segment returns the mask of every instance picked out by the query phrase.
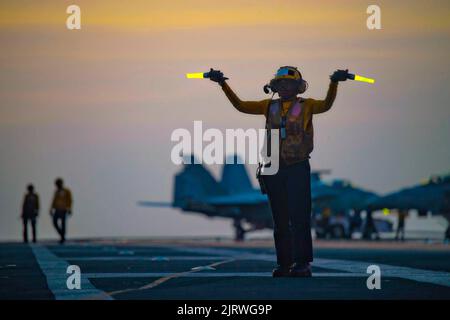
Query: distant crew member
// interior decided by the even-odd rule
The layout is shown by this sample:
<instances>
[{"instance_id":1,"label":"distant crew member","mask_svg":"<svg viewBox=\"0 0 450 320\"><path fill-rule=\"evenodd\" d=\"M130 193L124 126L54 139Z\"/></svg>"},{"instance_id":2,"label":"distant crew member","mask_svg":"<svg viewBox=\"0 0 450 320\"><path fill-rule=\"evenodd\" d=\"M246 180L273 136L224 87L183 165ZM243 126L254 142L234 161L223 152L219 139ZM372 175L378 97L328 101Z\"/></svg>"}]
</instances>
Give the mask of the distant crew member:
<instances>
[{"instance_id":1,"label":"distant crew member","mask_svg":"<svg viewBox=\"0 0 450 320\"><path fill-rule=\"evenodd\" d=\"M351 239L354 232L360 228L362 224L361 211L362 210L354 210L352 216L351 214L350 223L349 238Z\"/></svg>"},{"instance_id":2,"label":"distant crew member","mask_svg":"<svg viewBox=\"0 0 450 320\"><path fill-rule=\"evenodd\" d=\"M320 225L321 225L324 231L325 239L330 233L330 224L331 212L331 208L327 207L325 207L322 212L322 217Z\"/></svg>"},{"instance_id":3,"label":"distant crew member","mask_svg":"<svg viewBox=\"0 0 450 320\"><path fill-rule=\"evenodd\" d=\"M70 191L68 188L64 188L64 184L62 178L57 178L55 181L56 191L55 191L50 211L50 215L52 216L53 220L53 224L55 228L60 236L60 244L64 243L66 239L65 237L66 229L66 217L72 213L72 196Z\"/></svg>"},{"instance_id":4,"label":"distant crew member","mask_svg":"<svg viewBox=\"0 0 450 320\"><path fill-rule=\"evenodd\" d=\"M313 260L313 255L311 231L311 189L309 156L313 149L313 115L323 113L330 109L335 99L339 81L345 81L349 73L345 70L338 70L331 75L327 94L325 100L317 100L297 96L306 92L307 84L297 67L285 66L278 69L275 76L265 88L265 92L269 93L269 87L274 93L278 93L280 99L267 99L259 101L242 101L231 89L222 73L216 70L212 70L208 73L211 81L218 82L231 103L238 111L249 114L266 115L266 128L279 130L281 140L279 152L279 171L273 175L262 175L262 180L269 199L274 225L274 238L278 265L272 272L274 277L292 276L297 277L311 277L311 268L310 264Z\"/></svg>"},{"instance_id":5,"label":"distant crew member","mask_svg":"<svg viewBox=\"0 0 450 320\"><path fill-rule=\"evenodd\" d=\"M405 221L408 214L408 210L405 210L403 209L398 211L398 223L396 233L395 240L399 240L404 241L405 239L404 234L405 236Z\"/></svg>"},{"instance_id":6,"label":"distant crew member","mask_svg":"<svg viewBox=\"0 0 450 320\"><path fill-rule=\"evenodd\" d=\"M373 209L369 207L366 211L365 227L363 233L363 239L372 240L374 232L375 233L375 237L378 241L380 239L378 231L375 225L375 223L372 215L373 213Z\"/></svg>"},{"instance_id":7,"label":"distant crew member","mask_svg":"<svg viewBox=\"0 0 450 320\"><path fill-rule=\"evenodd\" d=\"M39 196L34 191L34 186L31 184L27 186L27 192L24 197L21 216L23 223L23 239L24 243L28 243L28 223L30 223L32 228L32 239L35 244L37 240L36 235L36 227L37 219L39 212Z\"/></svg>"},{"instance_id":8,"label":"distant crew member","mask_svg":"<svg viewBox=\"0 0 450 320\"><path fill-rule=\"evenodd\" d=\"M445 230L444 240L446 243L450 241L450 191L446 191L444 195L444 202L442 210L443 214L443 216L447 221L448 225L447 226L446 232Z\"/></svg>"}]
</instances>

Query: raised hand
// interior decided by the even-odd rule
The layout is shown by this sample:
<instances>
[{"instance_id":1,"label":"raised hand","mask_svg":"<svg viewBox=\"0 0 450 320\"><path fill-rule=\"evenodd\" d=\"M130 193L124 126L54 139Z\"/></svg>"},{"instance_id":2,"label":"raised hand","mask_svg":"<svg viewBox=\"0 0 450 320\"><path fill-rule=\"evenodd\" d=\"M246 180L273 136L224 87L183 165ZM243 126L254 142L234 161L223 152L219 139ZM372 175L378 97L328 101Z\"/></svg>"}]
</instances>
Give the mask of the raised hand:
<instances>
[{"instance_id":1,"label":"raised hand","mask_svg":"<svg viewBox=\"0 0 450 320\"><path fill-rule=\"evenodd\" d=\"M224 77L223 73L219 70L215 70L211 68L209 72L206 74L208 74L208 78L212 81L216 82L222 85L226 79L227 80L229 79L226 77Z\"/></svg>"},{"instance_id":2,"label":"raised hand","mask_svg":"<svg viewBox=\"0 0 450 320\"><path fill-rule=\"evenodd\" d=\"M346 81L348 78L348 69L344 70L336 70L330 77L331 81L336 82L342 81Z\"/></svg>"}]
</instances>

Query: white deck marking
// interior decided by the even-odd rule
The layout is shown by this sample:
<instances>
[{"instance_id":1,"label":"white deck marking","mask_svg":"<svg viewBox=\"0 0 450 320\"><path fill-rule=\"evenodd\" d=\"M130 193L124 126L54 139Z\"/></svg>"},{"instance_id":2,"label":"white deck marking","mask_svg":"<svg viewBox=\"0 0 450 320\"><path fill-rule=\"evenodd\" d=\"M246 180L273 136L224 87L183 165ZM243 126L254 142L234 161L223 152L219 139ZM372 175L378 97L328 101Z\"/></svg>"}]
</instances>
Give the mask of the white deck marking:
<instances>
[{"instance_id":1,"label":"white deck marking","mask_svg":"<svg viewBox=\"0 0 450 320\"><path fill-rule=\"evenodd\" d=\"M167 273L161 277L143 286L136 288L131 288L109 292L108 291L108 295L112 296L114 295L144 290L151 289L158 286L163 283L175 278L182 277L187 274L192 274L204 269L192 270L175 273ZM215 262L206 266L202 266L203 268L207 267L211 267L213 268L220 265L235 261L233 258L231 258L226 260Z\"/></svg>"},{"instance_id":2,"label":"white deck marking","mask_svg":"<svg viewBox=\"0 0 450 320\"><path fill-rule=\"evenodd\" d=\"M427 283L450 287L450 272L428 270L399 266L395 266L373 262L367 262L348 260L315 258L312 265L322 268L360 274L365 273L369 265L376 265L380 267L382 277L393 277L406 279L424 283ZM206 248L197 248L179 247L179 251L200 253L205 254L211 254L215 252L223 255L227 254L234 257L236 259L251 259L276 262L276 258L275 255L267 254L262 253L262 254L247 252L241 250Z\"/></svg>"},{"instance_id":3,"label":"white deck marking","mask_svg":"<svg viewBox=\"0 0 450 320\"><path fill-rule=\"evenodd\" d=\"M181 274L177 277L197 278L210 277L272 277L272 272L197 272L195 273L187 273ZM173 275L173 273L169 272L153 272L148 273L91 273L84 275L87 277L92 279L101 278L150 278L154 277L158 278ZM313 273L313 277L362 277L367 278L368 274L364 273L336 273L321 272L317 273Z\"/></svg>"},{"instance_id":4,"label":"white deck marking","mask_svg":"<svg viewBox=\"0 0 450 320\"><path fill-rule=\"evenodd\" d=\"M94 287L81 269L81 289L68 290L66 283L67 279L70 275L66 273L69 264L64 260L56 256L44 246L40 245L30 245L33 253L42 271L46 277L47 283L56 300L89 299L93 297L104 300L111 300L112 298L102 291Z\"/></svg>"},{"instance_id":5,"label":"white deck marking","mask_svg":"<svg viewBox=\"0 0 450 320\"><path fill-rule=\"evenodd\" d=\"M228 256L112 256L108 257L104 256L98 257L79 257L73 256L63 258L68 261L128 261L132 260L149 261L186 261L184 260L198 261L224 259L228 258Z\"/></svg>"},{"instance_id":6,"label":"white deck marking","mask_svg":"<svg viewBox=\"0 0 450 320\"><path fill-rule=\"evenodd\" d=\"M390 277L401 278L426 283L450 287L450 272L428 270L369 262L335 259L328 259L316 258L312 266L327 269L340 271L342 272L317 272L313 273L313 277L366 277L370 276L366 272L368 266L374 264L380 267L382 277ZM206 256L163 256L170 260L196 260L196 261L232 258L236 260L254 260L275 262L276 258L274 254L261 253L255 253L250 251L222 248L180 247L172 248L171 246L170 251L175 252L202 254ZM116 278L163 277L165 281L178 277L271 277L271 272L204 272L187 272L179 273L167 272L133 273L91 273L83 275L87 278ZM65 258L66 260L95 261L125 261L138 260L158 262L161 256L114 256L112 257L75 257ZM64 288L66 277L64 268ZM154 284L145 288L153 287L157 283ZM163 282L158 281L157 285Z\"/></svg>"},{"instance_id":7,"label":"white deck marking","mask_svg":"<svg viewBox=\"0 0 450 320\"><path fill-rule=\"evenodd\" d=\"M406 279L424 283L427 283L450 287L450 272L426 270L407 267L389 265L385 264L366 262L347 260L323 259L319 258L315 260L314 265L324 268L344 271L349 272L366 272L368 266L373 264L380 267L382 277L393 277Z\"/></svg>"}]
</instances>

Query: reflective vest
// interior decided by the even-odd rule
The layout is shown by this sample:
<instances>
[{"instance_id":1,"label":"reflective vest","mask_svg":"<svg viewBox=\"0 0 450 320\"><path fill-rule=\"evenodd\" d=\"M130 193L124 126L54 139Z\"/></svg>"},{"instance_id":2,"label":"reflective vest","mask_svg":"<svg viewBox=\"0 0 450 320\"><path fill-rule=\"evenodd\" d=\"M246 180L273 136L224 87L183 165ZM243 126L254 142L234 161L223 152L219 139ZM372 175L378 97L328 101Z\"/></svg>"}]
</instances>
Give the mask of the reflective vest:
<instances>
[{"instance_id":1,"label":"reflective vest","mask_svg":"<svg viewBox=\"0 0 450 320\"><path fill-rule=\"evenodd\" d=\"M281 132L280 135L280 164L290 165L304 160L309 158L309 154L313 151L313 134L304 131L304 117L305 101L298 97L295 102L290 107L285 116L285 138ZM267 117L268 129L279 129L282 127L281 104L280 100L273 100L269 107Z\"/></svg>"}]
</instances>

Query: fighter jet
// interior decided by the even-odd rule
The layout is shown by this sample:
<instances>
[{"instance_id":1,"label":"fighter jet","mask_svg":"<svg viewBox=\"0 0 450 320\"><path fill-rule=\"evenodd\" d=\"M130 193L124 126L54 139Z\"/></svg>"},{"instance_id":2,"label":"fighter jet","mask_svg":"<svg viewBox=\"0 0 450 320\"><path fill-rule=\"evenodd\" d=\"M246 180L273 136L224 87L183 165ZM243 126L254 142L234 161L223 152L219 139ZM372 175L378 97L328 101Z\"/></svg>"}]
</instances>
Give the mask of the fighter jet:
<instances>
[{"instance_id":1,"label":"fighter jet","mask_svg":"<svg viewBox=\"0 0 450 320\"><path fill-rule=\"evenodd\" d=\"M432 176L421 184L415 186L404 188L400 190L386 195L377 199L374 199L368 203L375 209L380 209L384 208L393 209L417 209L420 215L425 215L429 210L433 214L441 214L449 211L450 178L450 174L445 176Z\"/></svg>"},{"instance_id":2,"label":"fighter jet","mask_svg":"<svg viewBox=\"0 0 450 320\"><path fill-rule=\"evenodd\" d=\"M207 168L200 164L196 164L194 157L190 156L190 164L184 164L182 170L174 178L173 202L145 201L139 201L138 205L149 207L169 207L178 208L185 212L199 213L209 217L220 217L233 219L232 225L235 231L235 239L239 241L244 239L246 233L258 230L274 228L267 196L260 193L260 189L253 187L245 167L235 154L232 161L226 161L222 171L220 181L216 180ZM360 194L355 192L355 196L344 197L344 192L335 186L324 183L321 179L321 175L330 171L323 170L321 171L313 171L311 175L311 187L313 208L322 208L324 204L339 205L342 209L347 202L350 208L356 207L350 201L357 199ZM345 203L336 202L336 197L342 197Z\"/></svg>"},{"instance_id":3,"label":"fighter jet","mask_svg":"<svg viewBox=\"0 0 450 320\"><path fill-rule=\"evenodd\" d=\"M184 164L182 170L175 176L174 183L174 188L173 201L169 203L149 201L140 201L138 204L142 206L155 207L168 206L180 209L185 212L199 213L209 217L220 217L232 219L235 232L235 239L239 241L244 239L245 233L266 228L273 228L271 215L267 197L266 195L261 194L260 190L253 187L244 165L239 163L237 156L234 156L235 159L234 163L226 163L223 167L220 181L216 181L210 171L201 164L196 164L193 156L191 157L190 164ZM250 226L245 229L243 225L244 222Z\"/></svg>"},{"instance_id":4,"label":"fighter jet","mask_svg":"<svg viewBox=\"0 0 450 320\"><path fill-rule=\"evenodd\" d=\"M350 209L352 210L359 211L366 209L366 205L368 201L377 199L379 197L376 193L359 188L353 185L350 181L342 179L336 179L331 182L331 186L338 196L332 198L328 201L326 201L329 207L330 207L336 212L344 212Z\"/></svg>"},{"instance_id":5,"label":"fighter jet","mask_svg":"<svg viewBox=\"0 0 450 320\"><path fill-rule=\"evenodd\" d=\"M425 216L429 211L434 215L441 215L446 218L450 225L450 174L441 176L437 175L433 176L418 185L402 189L379 198L373 199L366 204L370 205L374 210L383 208L390 209L401 209L405 210L414 209L418 210L419 216ZM446 238L450 238L450 227L446 230Z\"/></svg>"}]
</instances>

